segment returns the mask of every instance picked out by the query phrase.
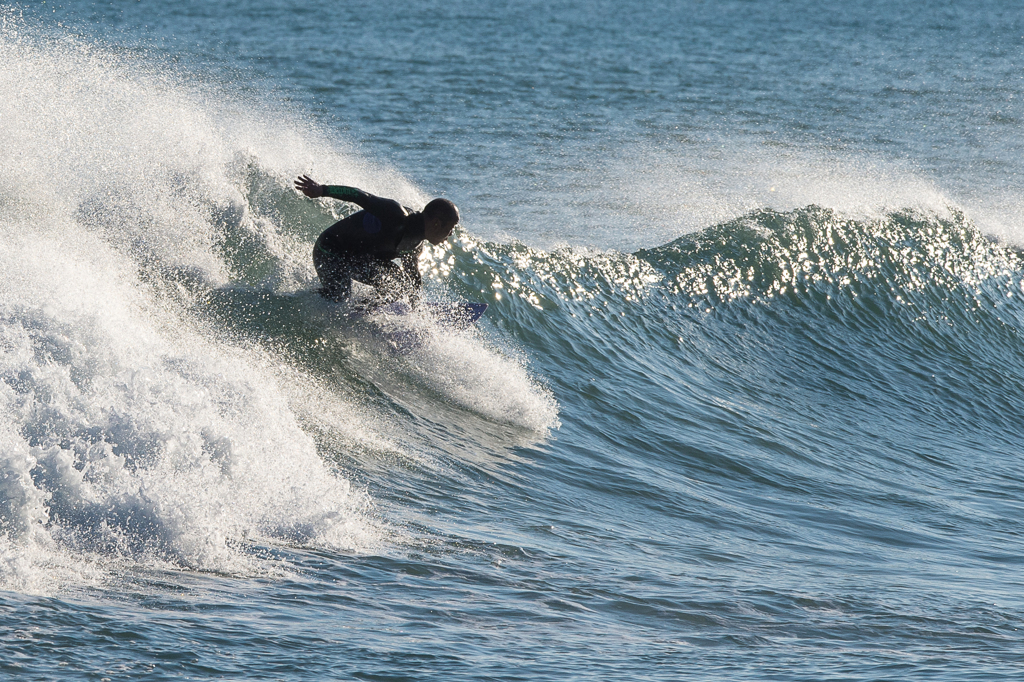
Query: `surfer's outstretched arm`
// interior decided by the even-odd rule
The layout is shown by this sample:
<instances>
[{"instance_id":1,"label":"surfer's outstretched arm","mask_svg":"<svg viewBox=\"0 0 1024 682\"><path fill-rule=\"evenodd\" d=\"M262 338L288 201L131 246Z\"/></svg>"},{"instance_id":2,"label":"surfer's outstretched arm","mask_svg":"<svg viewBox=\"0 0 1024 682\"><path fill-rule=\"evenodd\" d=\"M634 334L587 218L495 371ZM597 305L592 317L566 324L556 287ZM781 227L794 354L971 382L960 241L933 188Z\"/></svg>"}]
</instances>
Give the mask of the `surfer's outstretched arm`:
<instances>
[{"instance_id":1,"label":"surfer's outstretched arm","mask_svg":"<svg viewBox=\"0 0 1024 682\"><path fill-rule=\"evenodd\" d=\"M295 180L295 188L306 196L313 198L329 197L354 203L366 209L366 201L374 196L356 188L345 186L322 185L313 180L308 175L303 175Z\"/></svg>"}]
</instances>

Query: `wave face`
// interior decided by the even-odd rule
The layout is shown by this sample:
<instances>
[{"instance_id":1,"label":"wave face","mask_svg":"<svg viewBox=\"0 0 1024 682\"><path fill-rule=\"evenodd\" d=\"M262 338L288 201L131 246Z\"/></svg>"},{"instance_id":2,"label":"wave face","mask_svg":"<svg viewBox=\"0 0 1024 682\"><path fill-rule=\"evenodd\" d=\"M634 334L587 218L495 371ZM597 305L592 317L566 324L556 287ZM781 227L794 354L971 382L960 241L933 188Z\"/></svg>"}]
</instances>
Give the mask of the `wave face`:
<instances>
[{"instance_id":1,"label":"wave face","mask_svg":"<svg viewBox=\"0 0 1024 682\"><path fill-rule=\"evenodd\" d=\"M946 432L947 444L963 439L964 452L970 452L975 426L986 430L1000 423L994 435L1007 444L1016 441L1012 431L1001 433L1018 405L1021 304L1021 259L1018 252L987 239L958 210L939 216L910 211L897 212L869 221L844 219L828 209L812 207L785 213L764 210L642 254L664 271L670 297L713 318L719 314L742 329L740 336L750 337L757 356L776 358L779 383L794 383L812 395L830 387L843 386L842 394L860 395L863 405L908 423L893 428L908 435L897 451L917 452L919 439ZM756 340L759 331L784 334L773 343L786 347L785 360Z\"/></svg>"},{"instance_id":2,"label":"wave face","mask_svg":"<svg viewBox=\"0 0 1024 682\"><path fill-rule=\"evenodd\" d=\"M1021 445L1024 267L1020 251L989 236L1019 234L1013 186L986 187L966 170L953 183L978 190L968 206L879 152L884 136L865 154L750 140L819 100L810 84L786 100L783 88L758 89L758 48L779 66L824 53L823 82L849 41L791 41L785 16L748 3L659 4L656 25L607 25L619 8L537 3L530 10L413 3L409 11L369 3L341 22L349 42L316 43L328 23L316 8L179 2L171 8L90 6L87 11L197 38L217 26L221 53L276 41L286 58L266 60L270 80L306 83L307 104L322 96L378 136L357 149L292 102L276 102L231 68L193 68L196 55L127 46L0 13L0 508L0 625L6 632L0 671L32 679L333 678L442 679L1016 679L1020 665ZM291 181L302 172L422 206L429 196L380 157L428 168L435 185L459 188L467 222L448 243L423 255L427 301L486 301L487 314L472 330L451 330L425 313L351 321L319 297L310 255L317 234L352 207L297 196ZM672 23L697 23L690 101L682 101ZM470 119L480 126L462 169L434 136ZM816 128L832 131L841 105L886 78L841 81ZM1018 124L1010 116L988 119L978 147L992 160L1005 150L991 132ZM915 119L899 128L911 147L942 147L945 133L913 135ZM478 27L437 48L427 26ZM743 121L735 143L709 154L730 131L707 120ZM569 58L591 49L603 78L581 90L595 64ZM727 31L755 8L760 18L739 36ZM395 349L395 334L420 340L408 353ZM975 152L943 147L940 165ZM942 103L948 89L933 88L920 97ZM518 233L494 217L523 216ZM678 112L700 112L678 133ZM509 72L523 96L508 103ZM651 141L663 124L673 131L668 142ZM955 15L929 17L944 31ZM831 16L865 12L856 2ZM647 102L632 124L620 117ZM356 87L369 71L379 87ZM879 87L877 101L904 95Z\"/></svg>"},{"instance_id":3,"label":"wave face","mask_svg":"<svg viewBox=\"0 0 1024 682\"><path fill-rule=\"evenodd\" d=\"M1018 251L987 238L957 209L939 215L912 210L894 212L872 219L847 219L829 209L811 206L786 212L765 209L632 255L534 251L528 247L467 243L462 258L482 264L462 277L468 289L488 287L510 307L501 322L544 356L570 360L576 377L600 375L616 386L613 400L586 405L611 419L637 413L652 421L634 430L667 435L666 458L685 440L679 433L681 415L742 401L747 408L727 415L731 432L751 434L760 430L746 420L763 411L772 432L807 440L791 453L843 467L850 452L872 452L906 467L947 457L932 451L940 444L956 453L948 466L964 466L998 446L1009 460L1015 459L1022 379L1020 370L1022 305L1021 257ZM843 433L823 451L806 447L829 434ZM884 423L885 446L873 440L879 422ZM575 383L552 362L546 368ZM714 420L727 419L714 409Z\"/></svg>"},{"instance_id":4,"label":"wave face","mask_svg":"<svg viewBox=\"0 0 1024 682\"><path fill-rule=\"evenodd\" d=\"M781 633L802 632L818 665L899 665L897 660L870 650L883 641L915 657L966 638L995 655L989 670L1003 670L1008 621L1019 609L1010 578L1020 542L1013 536L1020 496L1020 415L1024 409L1022 270L1020 253L985 237L962 212L895 211L869 219L844 217L830 209L810 206L789 211L760 210L633 255L537 251L524 246L465 242L463 287L493 291L502 328L528 343L558 397L564 395L559 445L539 458L557 498L574 500L545 514L557 535L580 543L578 562L608 581L572 592L581 610L608 607L604 599L622 600L623 621L677 634L698 651L714 642L744 660L743 646L785 657ZM944 673L959 670L973 657L950 652L935 663ZM609 523L605 531L581 522L580 507ZM624 570L638 588L613 587ZM676 653L700 669L705 655ZM841 651L831 651L831 636L846 642ZM644 560L621 568L637 550Z\"/></svg>"}]
</instances>

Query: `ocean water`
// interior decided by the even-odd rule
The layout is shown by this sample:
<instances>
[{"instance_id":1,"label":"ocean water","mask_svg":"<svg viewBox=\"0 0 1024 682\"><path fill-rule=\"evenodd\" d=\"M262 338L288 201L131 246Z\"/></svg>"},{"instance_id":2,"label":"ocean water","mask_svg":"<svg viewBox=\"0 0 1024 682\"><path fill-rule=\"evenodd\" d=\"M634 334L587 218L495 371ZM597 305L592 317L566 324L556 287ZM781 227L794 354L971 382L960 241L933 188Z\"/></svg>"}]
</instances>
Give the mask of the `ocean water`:
<instances>
[{"instance_id":1,"label":"ocean water","mask_svg":"<svg viewBox=\"0 0 1024 682\"><path fill-rule=\"evenodd\" d=\"M49 2L4 5L0 24L0 678L18 680L1016 680L1024 676L1024 261L1024 16L1013 3L732 1L299 3L183 0L175 3ZM427 300L481 300L491 307L473 330L451 331L425 315L350 323L319 297L310 255L317 234L352 207L298 196L290 182L301 173L420 205L440 194L460 205L464 222L449 243L424 255ZM424 343L406 354L388 345L391 332L415 333Z\"/></svg>"}]
</instances>

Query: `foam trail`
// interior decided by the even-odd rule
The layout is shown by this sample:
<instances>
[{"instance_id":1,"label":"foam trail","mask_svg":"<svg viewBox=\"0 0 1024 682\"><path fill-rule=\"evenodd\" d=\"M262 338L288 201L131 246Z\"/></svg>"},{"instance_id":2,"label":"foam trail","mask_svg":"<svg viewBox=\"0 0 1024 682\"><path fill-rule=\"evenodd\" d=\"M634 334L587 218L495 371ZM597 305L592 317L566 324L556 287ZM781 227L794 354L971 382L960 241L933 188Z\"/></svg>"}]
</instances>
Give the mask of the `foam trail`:
<instances>
[{"instance_id":1,"label":"foam trail","mask_svg":"<svg viewBox=\"0 0 1024 682\"><path fill-rule=\"evenodd\" d=\"M413 334L420 341L412 351L401 358L400 371L414 384L426 387L450 402L497 422L541 432L559 427L557 402L551 393L530 376L523 360L510 353L499 352L482 339L473 329L458 331L438 323L426 314L399 316L380 314L373 320L385 339L394 334Z\"/></svg>"}]
</instances>

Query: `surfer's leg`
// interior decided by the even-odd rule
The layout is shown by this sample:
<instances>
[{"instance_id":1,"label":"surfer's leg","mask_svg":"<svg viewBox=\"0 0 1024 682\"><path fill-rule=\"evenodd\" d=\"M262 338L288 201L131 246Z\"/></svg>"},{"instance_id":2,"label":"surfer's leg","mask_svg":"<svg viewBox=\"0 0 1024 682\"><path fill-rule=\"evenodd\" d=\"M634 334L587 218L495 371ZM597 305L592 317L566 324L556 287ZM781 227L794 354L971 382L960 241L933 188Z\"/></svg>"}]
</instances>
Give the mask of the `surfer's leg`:
<instances>
[{"instance_id":1,"label":"surfer's leg","mask_svg":"<svg viewBox=\"0 0 1024 682\"><path fill-rule=\"evenodd\" d=\"M320 249L314 249L313 258L315 267L322 286L320 293L326 298L340 302L348 300L353 280L373 287L376 291L376 304L383 304L391 302L411 292L414 288L412 281L399 264L393 261L381 259L367 254L352 254L336 255Z\"/></svg>"},{"instance_id":2,"label":"surfer's leg","mask_svg":"<svg viewBox=\"0 0 1024 682\"><path fill-rule=\"evenodd\" d=\"M344 302L349 298L351 291L351 284L353 276L351 264L348 259L339 258L315 248L313 255L314 266L321 283L320 294L327 299L337 302Z\"/></svg>"}]
</instances>

